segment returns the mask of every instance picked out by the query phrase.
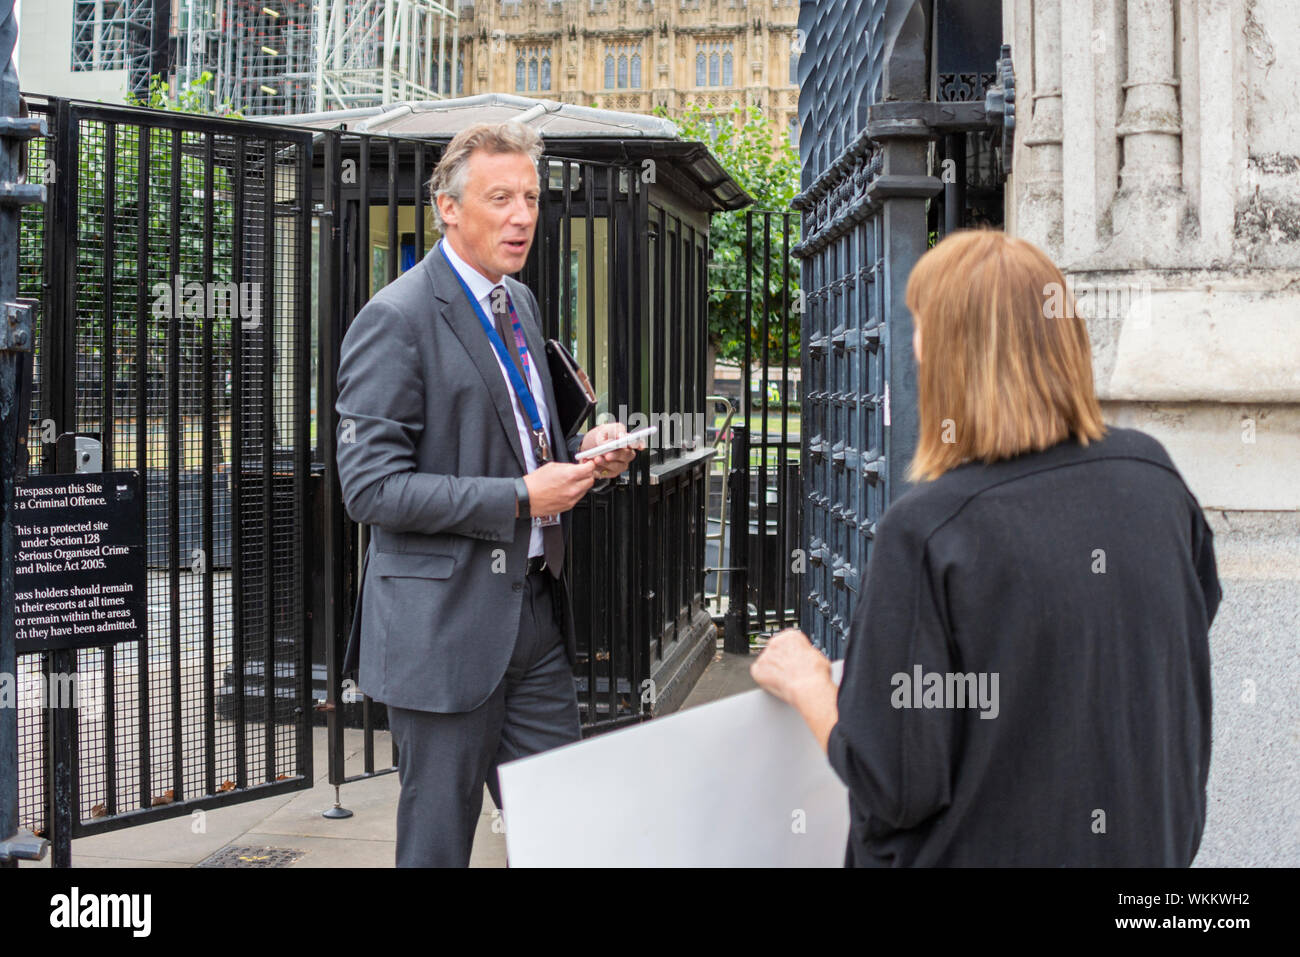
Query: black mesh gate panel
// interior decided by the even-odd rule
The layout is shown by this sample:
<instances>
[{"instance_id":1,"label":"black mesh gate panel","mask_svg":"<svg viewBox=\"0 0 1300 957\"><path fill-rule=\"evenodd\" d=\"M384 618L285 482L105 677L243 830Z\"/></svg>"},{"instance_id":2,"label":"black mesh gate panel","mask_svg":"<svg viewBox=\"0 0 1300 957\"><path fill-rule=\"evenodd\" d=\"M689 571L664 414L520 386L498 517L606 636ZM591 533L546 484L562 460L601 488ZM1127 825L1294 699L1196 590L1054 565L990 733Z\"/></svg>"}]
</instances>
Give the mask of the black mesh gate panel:
<instances>
[{"instance_id":1,"label":"black mesh gate panel","mask_svg":"<svg viewBox=\"0 0 1300 957\"><path fill-rule=\"evenodd\" d=\"M72 837L307 786L311 779L308 702L305 508L309 462L310 134L239 121L50 100L36 105L50 119L51 137L31 144L31 168L45 167L52 202L23 216L23 294L40 297L29 451L31 473L55 471L54 438L61 433L89 434L101 443L104 470L137 469L142 473L147 513L148 632L146 641L22 656L19 668L29 687L38 687L43 673L75 673L77 709L43 709L30 694L20 710L21 821L40 833L67 829ZM51 773L71 775L71 803L63 808L50 790Z\"/></svg>"}]
</instances>

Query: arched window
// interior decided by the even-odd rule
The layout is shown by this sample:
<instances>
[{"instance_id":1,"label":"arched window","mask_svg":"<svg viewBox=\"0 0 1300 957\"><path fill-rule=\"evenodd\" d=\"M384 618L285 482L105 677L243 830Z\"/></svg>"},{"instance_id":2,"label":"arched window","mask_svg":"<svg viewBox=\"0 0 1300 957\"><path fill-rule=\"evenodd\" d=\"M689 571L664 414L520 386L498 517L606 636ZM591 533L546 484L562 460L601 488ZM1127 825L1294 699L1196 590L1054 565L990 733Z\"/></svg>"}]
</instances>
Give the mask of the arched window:
<instances>
[{"instance_id":1,"label":"arched window","mask_svg":"<svg viewBox=\"0 0 1300 957\"><path fill-rule=\"evenodd\" d=\"M696 63L696 85L701 87L706 85L706 77L705 66L706 60L705 56L702 52L697 54Z\"/></svg>"},{"instance_id":2,"label":"arched window","mask_svg":"<svg viewBox=\"0 0 1300 957\"><path fill-rule=\"evenodd\" d=\"M723 53L722 64L722 86L731 86L733 81L733 58L730 52Z\"/></svg>"},{"instance_id":3,"label":"arched window","mask_svg":"<svg viewBox=\"0 0 1300 957\"><path fill-rule=\"evenodd\" d=\"M618 88L627 88L628 84L628 59L625 54L621 54L618 58Z\"/></svg>"},{"instance_id":4,"label":"arched window","mask_svg":"<svg viewBox=\"0 0 1300 957\"><path fill-rule=\"evenodd\" d=\"M534 56L529 59L528 68L528 90L535 91L538 87L538 59Z\"/></svg>"},{"instance_id":5,"label":"arched window","mask_svg":"<svg viewBox=\"0 0 1300 957\"><path fill-rule=\"evenodd\" d=\"M718 54L715 52L710 54L709 59L709 86L719 86L719 67L720 63Z\"/></svg>"},{"instance_id":6,"label":"arched window","mask_svg":"<svg viewBox=\"0 0 1300 957\"><path fill-rule=\"evenodd\" d=\"M635 89L641 87L641 58L639 52L633 54L631 61L631 69L630 86Z\"/></svg>"},{"instance_id":7,"label":"arched window","mask_svg":"<svg viewBox=\"0 0 1300 957\"><path fill-rule=\"evenodd\" d=\"M791 51L789 59L789 82L792 84L797 84L797 67L799 56L797 52Z\"/></svg>"},{"instance_id":8,"label":"arched window","mask_svg":"<svg viewBox=\"0 0 1300 957\"><path fill-rule=\"evenodd\" d=\"M610 89L614 88L615 82L615 61L612 54L608 54L605 59L605 88Z\"/></svg>"},{"instance_id":9,"label":"arched window","mask_svg":"<svg viewBox=\"0 0 1300 957\"><path fill-rule=\"evenodd\" d=\"M525 58L522 52L517 55L516 68L516 75L515 82L517 91L525 91Z\"/></svg>"},{"instance_id":10,"label":"arched window","mask_svg":"<svg viewBox=\"0 0 1300 957\"><path fill-rule=\"evenodd\" d=\"M457 65L456 94L463 93L464 85L464 63L463 56L458 59Z\"/></svg>"},{"instance_id":11,"label":"arched window","mask_svg":"<svg viewBox=\"0 0 1300 957\"><path fill-rule=\"evenodd\" d=\"M799 143L799 125L797 116L791 116L789 120L789 140L792 147L797 147Z\"/></svg>"},{"instance_id":12,"label":"arched window","mask_svg":"<svg viewBox=\"0 0 1300 957\"><path fill-rule=\"evenodd\" d=\"M540 88L548 91L551 87L551 60L549 51L544 51L541 62L541 75Z\"/></svg>"}]
</instances>

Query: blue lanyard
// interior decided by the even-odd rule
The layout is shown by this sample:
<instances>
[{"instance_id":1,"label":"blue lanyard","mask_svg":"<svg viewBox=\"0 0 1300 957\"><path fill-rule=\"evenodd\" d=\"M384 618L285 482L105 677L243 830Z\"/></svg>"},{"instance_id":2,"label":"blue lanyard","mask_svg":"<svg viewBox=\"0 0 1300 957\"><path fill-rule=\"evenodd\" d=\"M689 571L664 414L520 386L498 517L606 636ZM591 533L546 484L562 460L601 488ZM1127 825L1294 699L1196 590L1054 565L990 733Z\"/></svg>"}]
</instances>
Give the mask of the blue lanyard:
<instances>
[{"instance_id":1,"label":"blue lanyard","mask_svg":"<svg viewBox=\"0 0 1300 957\"><path fill-rule=\"evenodd\" d=\"M529 388L522 378L515 364L510 358L505 346L493 325L489 320L463 278L451 263L442 247L443 240L439 240L438 248L461 287L479 319L482 326L500 361L525 412L529 418L535 437L540 440L545 448L545 433L536 404Z\"/></svg>"}]
</instances>

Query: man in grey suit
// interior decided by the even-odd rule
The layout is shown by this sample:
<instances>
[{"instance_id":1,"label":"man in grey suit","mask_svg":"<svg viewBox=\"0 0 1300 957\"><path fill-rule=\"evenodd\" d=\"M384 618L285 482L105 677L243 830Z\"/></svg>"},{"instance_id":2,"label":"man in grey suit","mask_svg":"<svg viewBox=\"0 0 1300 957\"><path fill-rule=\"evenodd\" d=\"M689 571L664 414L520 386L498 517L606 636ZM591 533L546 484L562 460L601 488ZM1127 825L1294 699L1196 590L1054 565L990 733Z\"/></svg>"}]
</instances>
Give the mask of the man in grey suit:
<instances>
[{"instance_id":1,"label":"man in grey suit","mask_svg":"<svg viewBox=\"0 0 1300 957\"><path fill-rule=\"evenodd\" d=\"M485 783L498 807L497 765L579 739L579 721L573 675L576 646L563 558L572 507L600 480L621 474L635 453L624 449L578 464L572 456L626 432L622 424L608 423L566 442L549 377L536 299L512 277L525 264L538 217L540 137L517 122L469 127L451 140L430 182L431 199L444 237L422 261L373 296L351 324L342 343L338 379L338 468L346 511L372 530L344 670L359 666L359 689L386 704L399 755L397 866L467 866Z\"/></svg>"}]
</instances>

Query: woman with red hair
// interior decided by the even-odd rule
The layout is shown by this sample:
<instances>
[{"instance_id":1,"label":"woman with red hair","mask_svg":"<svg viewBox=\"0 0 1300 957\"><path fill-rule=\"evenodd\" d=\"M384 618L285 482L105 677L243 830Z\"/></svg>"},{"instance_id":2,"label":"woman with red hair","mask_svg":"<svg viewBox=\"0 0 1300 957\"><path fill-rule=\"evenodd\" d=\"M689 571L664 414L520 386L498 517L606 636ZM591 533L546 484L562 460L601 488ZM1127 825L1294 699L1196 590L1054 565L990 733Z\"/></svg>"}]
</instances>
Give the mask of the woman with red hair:
<instances>
[{"instance_id":1,"label":"woman with red hair","mask_svg":"<svg viewBox=\"0 0 1300 957\"><path fill-rule=\"evenodd\" d=\"M888 507L878 524L853 618L838 692L827 659L796 629L776 634L751 669L757 683L799 709L850 793L850 835L845 864L860 866L1188 866L1198 850L1205 818L1212 721L1208 632L1221 598L1211 534L1201 510L1160 443L1138 431L1105 427L1093 385L1089 339L1060 271L1037 246L992 230L954 232L921 258L908 281L918 373L919 437L909 476L917 483Z\"/></svg>"}]
</instances>

